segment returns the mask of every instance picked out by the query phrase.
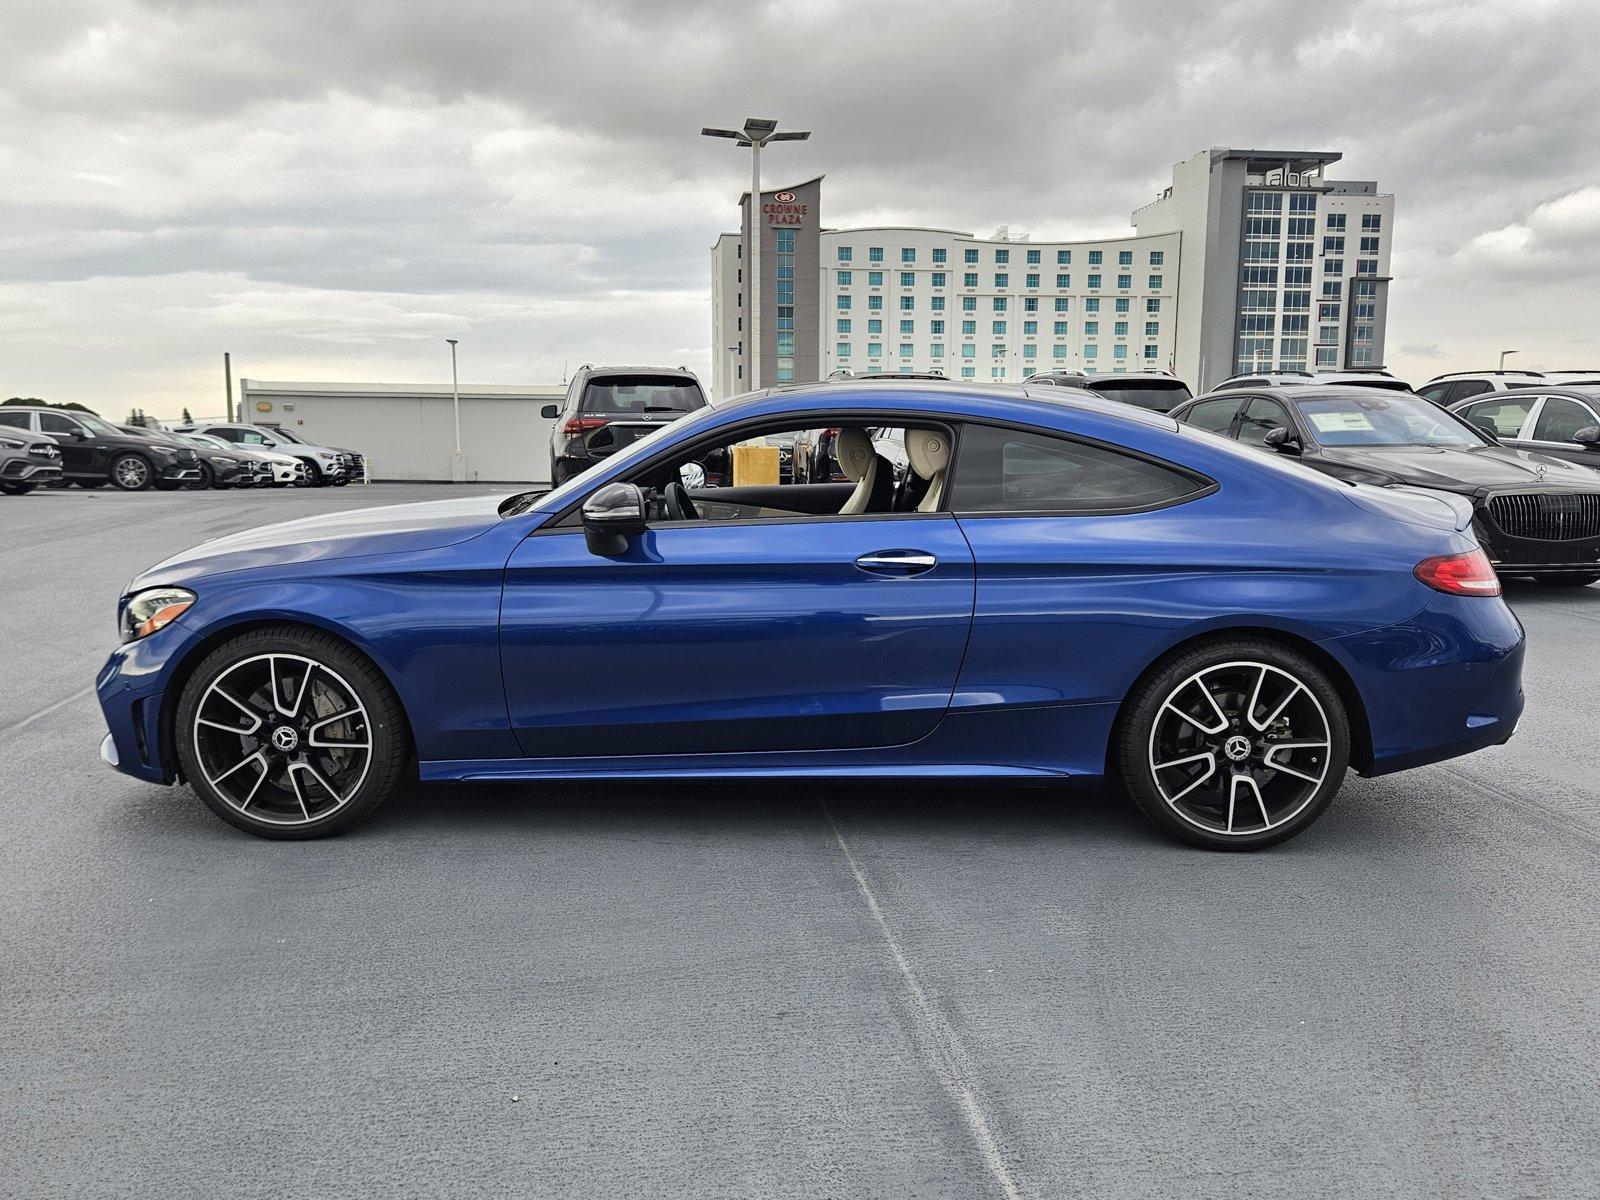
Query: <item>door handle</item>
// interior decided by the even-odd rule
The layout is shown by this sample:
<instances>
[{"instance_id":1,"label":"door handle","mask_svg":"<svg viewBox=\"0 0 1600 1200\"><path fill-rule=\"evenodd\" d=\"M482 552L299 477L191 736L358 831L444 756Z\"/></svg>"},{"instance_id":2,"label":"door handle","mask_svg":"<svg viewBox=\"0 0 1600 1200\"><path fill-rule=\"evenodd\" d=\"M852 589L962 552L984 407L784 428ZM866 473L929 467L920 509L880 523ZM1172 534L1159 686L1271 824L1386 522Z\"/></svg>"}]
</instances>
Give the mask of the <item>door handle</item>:
<instances>
[{"instance_id":1,"label":"door handle","mask_svg":"<svg viewBox=\"0 0 1600 1200\"><path fill-rule=\"evenodd\" d=\"M857 567L869 573L894 577L908 577L922 574L933 569L937 564L937 557L924 551L907 549L890 549L862 555L855 560Z\"/></svg>"}]
</instances>

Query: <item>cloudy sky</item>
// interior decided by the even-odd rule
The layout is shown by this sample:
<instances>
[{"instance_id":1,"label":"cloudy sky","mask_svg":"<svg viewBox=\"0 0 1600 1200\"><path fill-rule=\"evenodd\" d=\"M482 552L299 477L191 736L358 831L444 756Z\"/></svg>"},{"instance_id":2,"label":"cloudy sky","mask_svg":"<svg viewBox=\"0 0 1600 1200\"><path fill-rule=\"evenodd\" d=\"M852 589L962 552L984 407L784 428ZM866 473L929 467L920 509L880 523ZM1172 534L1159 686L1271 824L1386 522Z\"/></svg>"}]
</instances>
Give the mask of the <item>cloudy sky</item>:
<instances>
[{"instance_id":1,"label":"cloudy sky","mask_svg":"<svg viewBox=\"0 0 1600 1200\"><path fill-rule=\"evenodd\" d=\"M697 132L754 113L813 130L813 139L769 154L769 185L825 174L824 223L905 222L1060 237L1126 233L1129 211L1153 198L1175 162L1208 145L1342 150L1337 176L1375 179L1397 198L1389 364L1410 377L1490 364L1498 349L1519 347L1523 365L1600 367L1600 3L1572 2L1045 0L1033 3L782 2L407 0L5 0L0 26L0 393L80 401L109 413L221 412L221 352L232 351L236 374L266 379L448 381L447 336L461 339L463 379L483 383L558 382L566 364L619 359L709 365L709 245L733 221L748 157Z\"/></svg>"}]
</instances>

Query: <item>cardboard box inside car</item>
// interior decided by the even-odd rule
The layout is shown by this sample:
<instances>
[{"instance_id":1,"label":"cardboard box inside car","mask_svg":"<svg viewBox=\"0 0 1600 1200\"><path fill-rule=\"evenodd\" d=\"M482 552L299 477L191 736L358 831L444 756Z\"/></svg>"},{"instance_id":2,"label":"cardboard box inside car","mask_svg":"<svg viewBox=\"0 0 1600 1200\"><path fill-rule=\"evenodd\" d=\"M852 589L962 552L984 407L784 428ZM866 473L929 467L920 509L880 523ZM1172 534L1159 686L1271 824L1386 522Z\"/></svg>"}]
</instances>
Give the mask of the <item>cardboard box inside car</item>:
<instances>
[{"instance_id":1,"label":"cardboard box inside car","mask_svg":"<svg viewBox=\"0 0 1600 1200\"><path fill-rule=\"evenodd\" d=\"M780 481L779 464L779 451L777 447L761 445L736 445L732 448L733 460L732 464L733 486L777 485Z\"/></svg>"}]
</instances>

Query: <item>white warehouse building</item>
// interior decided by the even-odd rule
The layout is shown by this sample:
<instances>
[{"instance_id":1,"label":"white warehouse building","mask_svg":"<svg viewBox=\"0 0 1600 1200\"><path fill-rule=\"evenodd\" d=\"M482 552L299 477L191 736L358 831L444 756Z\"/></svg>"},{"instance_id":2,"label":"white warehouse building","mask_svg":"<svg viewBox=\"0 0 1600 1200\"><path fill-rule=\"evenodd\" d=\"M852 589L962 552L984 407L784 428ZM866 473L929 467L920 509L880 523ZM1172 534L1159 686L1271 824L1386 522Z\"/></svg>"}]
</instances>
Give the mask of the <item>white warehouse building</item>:
<instances>
[{"instance_id":1,"label":"white warehouse building","mask_svg":"<svg viewBox=\"0 0 1600 1200\"><path fill-rule=\"evenodd\" d=\"M763 250L761 381L750 381L745 308L745 258L741 233L723 233L713 248L713 389L719 395L847 370L857 374L921 370L975 381L1016 381L1052 369L1103 373L1169 369L1200 392L1239 370L1375 367L1382 366L1394 200L1369 181L1332 181L1323 174L1339 153L1216 149L1204 150L1173 168L1173 183L1153 203L1132 214L1133 235L1089 240L1035 242L999 231L988 239L957 230L904 227L827 228L821 224L821 178L763 193L758 211Z\"/></svg>"},{"instance_id":2,"label":"white warehouse building","mask_svg":"<svg viewBox=\"0 0 1600 1200\"><path fill-rule=\"evenodd\" d=\"M449 385L277 382L242 379L239 408L241 422L283 427L313 443L354 450L365 456L368 478L376 480L449 482L454 476L455 423L452 390ZM546 405L561 405L567 390L561 386L504 386L462 385L459 390L463 478L468 482L549 484L549 437L555 420L541 414Z\"/></svg>"}]
</instances>

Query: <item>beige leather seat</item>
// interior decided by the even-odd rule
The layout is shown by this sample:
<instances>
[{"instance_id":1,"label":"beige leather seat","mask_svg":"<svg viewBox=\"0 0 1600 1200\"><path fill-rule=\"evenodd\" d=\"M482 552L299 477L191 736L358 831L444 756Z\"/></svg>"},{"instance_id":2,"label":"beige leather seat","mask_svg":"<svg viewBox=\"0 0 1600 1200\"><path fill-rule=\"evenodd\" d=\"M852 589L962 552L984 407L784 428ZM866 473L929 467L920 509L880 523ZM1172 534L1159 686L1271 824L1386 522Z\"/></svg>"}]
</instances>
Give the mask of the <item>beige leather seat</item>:
<instances>
[{"instance_id":1,"label":"beige leather seat","mask_svg":"<svg viewBox=\"0 0 1600 1200\"><path fill-rule=\"evenodd\" d=\"M941 504L945 480L950 460L950 442L943 431L919 430L906 430L905 445L911 470L920 478L927 481L927 488L915 510L921 512L936 511Z\"/></svg>"},{"instance_id":2,"label":"beige leather seat","mask_svg":"<svg viewBox=\"0 0 1600 1200\"><path fill-rule=\"evenodd\" d=\"M834 455L846 476L856 483L856 488L839 511L839 515L852 515L873 512L888 512L892 504L894 475L892 464L876 452L868 433L859 427L840 428L834 443Z\"/></svg>"}]
</instances>

